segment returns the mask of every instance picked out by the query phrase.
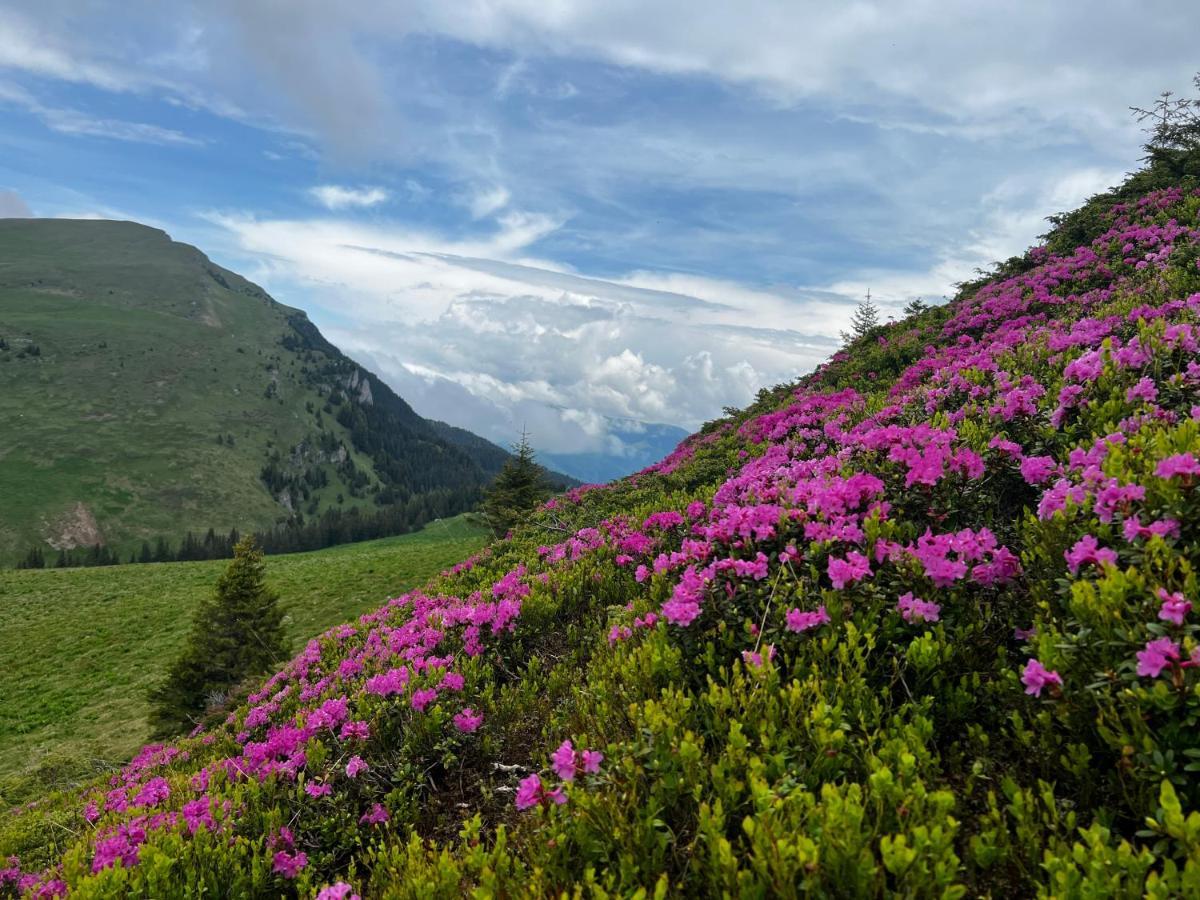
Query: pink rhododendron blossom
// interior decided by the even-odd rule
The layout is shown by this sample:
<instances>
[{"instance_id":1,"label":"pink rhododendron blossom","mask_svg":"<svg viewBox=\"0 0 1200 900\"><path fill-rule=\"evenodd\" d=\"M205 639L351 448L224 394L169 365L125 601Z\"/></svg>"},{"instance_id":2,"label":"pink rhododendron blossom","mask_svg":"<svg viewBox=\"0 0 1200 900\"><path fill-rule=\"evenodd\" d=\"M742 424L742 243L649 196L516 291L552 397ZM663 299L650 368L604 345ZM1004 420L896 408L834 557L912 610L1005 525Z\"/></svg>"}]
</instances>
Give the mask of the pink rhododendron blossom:
<instances>
[{"instance_id":1,"label":"pink rhododendron blossom","mask_svg":"<svg viewBox=\"0 0 1200 900\"><path fill-rule=\"evenodd\" d=\"M1132 403L1138 401L1144 401L1151 404L1157 400L1158 392L1153 380L1147 377L1141 377L1136 385L1127 390L1126 395L1126 401Z\"/></svg>"},{"instance_id":2,"label":"pink rhododendron blossom","mask_svg":"<svg viewBox=\"0 0 1200 900\"><path fill-rule=\"evenodd\" d=\"M940 607L937 603L925 601L916 597L910 592L901 596L897 602L896 609L901 615L905 622L911 623L916 622L934 622L939 621Z\"/></svg>"},{"instance_id":3,"label":"pink rhododendron blossom","mask_svg":"<svg viewBox=\"0 0 1200 900\"><path fill-rule=\"evenodd\" d=\"M556 788L548 791L543 784L539 775L534 773L521 781L516 794L515 803L518 810L524 811L540 804L551 802L557 804L564 804L567 798L561 788Z\"/></svg>"},{"instance_id":4,"label":"pink rhododendron blossom","mask_svg":"<svg viewBox=\"0 0 1200 900\"><path fill-rule=\"evenodd\" d=\"M1044 483L1052 476L1058 467L1054 459L1048 456L1038 456L1034 457L1027 457L1022 460L1019 467L1022 476L1029 484L1036 485Z\"/></svg>"},{"instance_id":5,"label":"pink rhododendron blossom","mask_svg":"<svg viewBox=\"0 0 1200 900\"><path fill-rule=\"evenodd\" d=\"M1048 685L1062 686L1063 682L1059 674L1055 671L1046 669L1038 659L1030 659L1023 669L1021 679L1025 686L1025 693L1035 696L1040 697L1043 689Z\"/></svg>"},{"instance_id":6,"label":"pink rhododendron blossom","mask_svg":"<svg viewBox=\"0 0 1200 900\"><path fill-rule=\"evenodd\" d=\"M817 627L830 621L825 606L821 605L814 611L803 611L797 608L789 609L786 614L786 626L789 631L796 632L803 632Z\"/></svg>"},{"instance_id":7,"label":"pink rhododendron blossom","mask_svg":"<svg viewBox=\"0 0 1200 900\"><path fill-rule=\"evenodd\" d=\"M1164 588L1159 588L1156 595L1161 601L1161 607L1158 614L1158 619L1170 622L1178 626L1183 625L1184 619L1193 607L1191 602L1186 599L1181 592L1168 593Z\"/></svg>"},{"instance_id":8,"label":"pink rhododendron blossom","mask_svg":"<svg viewBox=\"0 0 1200 900\"><path fill-rule=\"evenodd\" d=\"M437 698L438 694L436 690L431 688L421 689L414 692L410 701L412 708L420 712L424 712L430 704L434 702Z\"/></svg>"},{"instance_id":9,"label":"pink rhododendron blossom","mask_svg":"<svg viewBox=\"0 0 1200 900\"><path fill-rule=\"evenodd\" d=\"M333 789L331 784L324 783L310 782L305 785L304 789L307 794L312 797L317 798L330 795Z\"/></svg>"},{"instance_id":10,"label":"pink rhododendron blossom","mask_svg":"<svg viewBox=\"0 0 1200 900\"><path fill-rule=\"evenodd\" d=\"M1097 539L1091 535L1086 535L1069 550L1064 552L1064 557L1068 564L1069 571L1073 574L1077 573L1080 567L1086 564L1093 564L1100 566L1107 564L1113 565L1117 564L1117 554L1111 549L1099 547Z\"/></svg>"},{"instance_id":11,"label":"pink rhododendron blossom","mask_svg":"<svg viewBox=\"0 0 1200 900\"><path fill-rule=\"evenodd\" d=\"M189 834L195 834L202 826L210 831L215 829L215 823L211 813L212 805L210 797L205 796L184 804L181 812Z\"/></svg>"},{"instance_id":12,"label":"pink rhododendron blossom","mask_svg":"<svg viewBox=\"0 0 1200 900\"><path fill-rule=\"evenodd\" d=\"M1180 659L1181 652L1179 644L1166 636L1155 640L1149 641L1142 650L1137 652L1137 675L1144 677L1158 677L1164 669L1169 667Z\"/></svg>"},{"instance_id":13,"label":"pink rhododendron blossom","mask_svg":"<svg viewBox=\"0 0 1200 900\"><path fill-rule=\"evenodd\" d=\"M829 557L827 571L834 588L839 590L872 574L868 559L862 554L856 551L849 551L844 559Z\"/></svg>"},{"instance_id":14,"label":"pink rhododendron blossom","mask_svg":"<svg viewBox=\"0 0 1200 900\"><path fill-rule=\"evenodd\" d=\"M302 869L306 867L308 862L307 856L303 851L292 853L282 850L275 853L273 860L273 871L288 879L294 879Z\"/></svg>"},{"instance_id":15,"label":"pink rhododendron blossom","mask_svg":"<svg viewBox=\"0 0 1200 900\"><path fill-rule=\"evenodd\" d=\"M603 752L592 750L584 750L581 755L583 771L587 774L598 774L604 757Z\"/></svg>"},{"instance_id":16,"label":"pink rhododendron blossom","mask_svg":"<svg viewBox=\"0 0 1200 900\"><path fill-rule=\"evenodd\" d=\"M1200 475L1200 463L1192 453L1184 453L1167 457L1160 461L1156 468L1155 473L1159 478L1168 479L1178 477L1191 477Z\"/></svg>"},{"instance_id":17,"label":"pink rhododendron blossom","mask_svg":"<svg viewBox=\"0 0 1200 900\"><path fill-rule=\"evenodd\" d=\"M473 733L480 727L483 721L483 716L474 712L469 706L454 716L453 723L457 730L463 733Z\"/></svg>"},{"instance_id":18,"label":"pink rhododendron blossom","mask_svg":"<svg viewBox=\"0 0 1200 900\"><path fill-rule=\"evenodd\" d=\"M564 740L551 757L551 767L562 781L570 782L574 779L577 766L576 753L570 740Z\"/></svg>"},{"instance_id":19,"label":"pink rhododendron blossom","mask_svg":"<svg viewBox=\"0 0 1200 900\"><path fill-rule=\"evenodd\" d=\"M347 777L354 779L360 774L369 770L369 766L359 755L354 755L348 762L345 769Z\"/></svg>"},{"instance_id":20,"label":"pink rhododendron blossom","mask_svg":"<svg viewBox=\"0 0 1200 900\"><path fill-rule=\"evenodd\" d=\"M742 658L745 665L755 668L761 668L764 664L764 653L750 650L742 651ZM772 643L765 646L765 659L768 661L773 660L776 654L776 648Z\"/></svg>"},{"instance_id":21,"label":"pink rhododendron blossom","mask_svg":"<svg viewBox=\"0 0 1200 900\"><path fill-rule=\"evenodd\" d=\"M353 888L350 884L343 882L338 882L321 889L316 896L315 900L360 900L360 895L353 892Z\"/></svg>"},{"instance_id":22,"label":"pink rhododendron blossom","mask_svg":"<svg viewBox=\"0 0 1200 900\"><path fill-rule=\"evenodd\" d=\"M376 802L359 818L359 824L383 824L390 820L390 815L387 809L381 804Z\"/></svg>"}]
</instances>

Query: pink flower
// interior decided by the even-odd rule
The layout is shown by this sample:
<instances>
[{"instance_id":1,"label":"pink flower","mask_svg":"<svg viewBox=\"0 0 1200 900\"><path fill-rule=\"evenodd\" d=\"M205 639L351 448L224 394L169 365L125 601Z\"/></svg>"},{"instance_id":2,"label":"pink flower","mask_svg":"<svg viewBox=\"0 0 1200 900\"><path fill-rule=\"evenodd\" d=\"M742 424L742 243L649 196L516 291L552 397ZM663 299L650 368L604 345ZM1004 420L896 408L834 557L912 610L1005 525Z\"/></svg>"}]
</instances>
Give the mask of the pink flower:
<instances>
[{"instance_id":1,"label":"pink flower","mask_svg":"<svg viewBox=\"0 0 1200 900\"><path fill-rule=\"evenodd\" d=\"M454 716L453 723L458 730L463 733L473 733L479 728L483 720L483 716L474 712L469 706Z\"/></svg>"},{"instance_id":2,"label":"pink flower","mask_svg":"<svg viewBox=\"0 0 1200 900\"><path fill-rule=\"evenodd\" d=\"M565 740L552 755L551 762L551 767L561 780L570 782L574 779L577 765L576 756L571 740Z\"/></svg>"},{"instance_id":3,"label":"pink flower","mask_svg":"<svg viewBox=\"0 0 1200 900\"><path fill-rule=\"evenodd\" d=\"M1157 617L1161 620L1171 622L1178 626L1183 625L1185 616L1193 609L1192 604L1180 592L1169 593L1163 588L1159 588L1156 595L1163 602Z\"/></svg>"},{"instance_id":4,"label":"pink flower","mask_svg":"<svg viewBox=\"0 0 1200 900\"><path fill-rule=\"evenodd\" d=\"M937 603L925 601L916 597L910 592L901 596L897 602L896 609L901 615L905 622L934 622L939 621L940 607Z\"/></svg>"},{"instance_id":5,"label":"pink flower","mask_svg":"<svg viewBox=\"0 0 1200 900\"><path fill-rule=\"evenodd\" d=\"M305 785L304 789L307 794L312 797L317 798L330 795L333 791L331 784L323 783L310 782Z\"/></svg>"},{"instance_id":6,"label":"pink flower","mask_svg":"<svg viewBox=\"0 0 1200 900\"><path fill-rule=\"evenodd\" d=\"M801 610L797 608L790 609L786 614L786 626L789 631L800 633L817 627L830 621L825 606L821 605L814 611L810 612Z\"/></svg>"},{"instance_id":7,"label":"pink flower","mask_svg":"<svg viewBox=\"0 0 1200 900\"><path fill-rule=\"evenodd\" d=\"M460 673L452 672L447 672L443 677L439 687L446 690L461 691L465 684L465 679Z\"/></svg>"},{"instance_id":8,"label":"pink flower","mask_svg":"<svg viewBox=\"0 0 1200 900\"><path fill-rule=\"evenodd\" d=\"M383 824L390 820L390 815L386 808L381 804L376 801L369 810L360 817L359 824Z\"/></svg>"},{"instance_id":9,"label":"pink flower","mask_svg":"<svg viewBox=\"0 0 1200 900\"><path fill-rule=\"evenodd\" d=\"M148 807L157 805L170 797L170 788L166 779L160 776L151 779L142 787L132 801L132 806L143 807Z\"/></svg>"},{"instance_id":10,"label":"pink flower","mask_svg":"<svg viewBox=\"0 0 1200 900\"><path fill-rule=\"evenodd\" d=\"M560 787L550 791L546 790L539 775L535 773L520 781L515 801L517 809L523 811L547 802L552 802L556 804L564 804L567 798Z\"/></svg>"},{"instance_id":11,"label":"pink flower","mask_svg":"<svg viewBox=\"0 0 1200 900\"><path fill-rule=\"evenodd\" d=\"M359 755L354 755L348 762L345 769L347 777L352 778L356 778L360 773L370 770L368 765Z\"/></svg>"},{"instance_id":12,"label":"pink flower","mask_svg":"<svg viewBox=\"0 0 1200 900\"><path fill-rule=\"evenodd\" d=\"M761 668L764 664L764 655L756 651L746 650L742 652L742 658L745 665L756 668ZM765 646L767 660L773 660L776 654L776 650L774 644L769 644Z\"/></svg>"},{"instance_id":13,"label":"pink flower","mask_svg":"<svg viewBox=\"0 0 1200 900\"><path fill-rule=\"evenodd\" d=\"M1021 641L1027 641L1036 635L1037 628L1032 626L1026 630L1019 627L1014 627L1014 639Z\"/></svg>"},{"instance_id":14,"label":"pink flower","mask_svg":"<svg viewBox=\"0 0 1200 900\"><path fill-rule=\"evenodd\" d=\"M353 889L350 884L343 882L338 882L322 889L316 896L316 900L360 900L360 895L353 893Z\"/></svg>"},{"instance_id":15,"label":"pink flower","mask_svg":"<svg viewBox=\"0 0 1200 900\"><path fill-rule=\"evenodd\" d=\"M1169 638L1164 637L1147 642L1144 649L1136 654L1137 662L1137 675L1144 677L1158 677L1164 669L1180 659L1180 646Z\"/></svg>"},{"instance_id":16,"label":"pink flower","mask_svg":"<svg viewBox=\"0 0 1200 900\"><path fill-rule=\"evenodd\" d=\"M598 774L604 757L603 752L592 750L584 750L581 755L582 756L583 770L586 774Z\"/></svg>"},{"instance_id":17,"label":"pink flower","mask_svg":"<svg viewBox=\"0 0 1200 900\"><path fill-rule=\"evenodd\" d=\"M1047 481L1057 468L1057 464L1053 458L1048 456L1039 456L1035 457L1027 457L1020 462L1020 471L1022 476L1030 485L1036 485Z\"/></svg>"},{"instance_id":18,"label":"pink flower","mask_svg":"<svg viewBox=\"0 0 1200 900\"><path fill-rule=\"evenodd\" d=\"M292 854L286 851L281 850L274 855L273 864L273 870L287 879L294 879L307 864L307 855L302 851Z\"/></svg>"},{"instance_id":19,"label":"pink flower","mask_svg":"<svg viewBox=\"0 0 1200 900\"><path fill-rule=\"evenodd\" d=\"M1190 477L1200 475L1200 463L1192 453L1184 453L1166 457L1158 463L1155 474L1160 478L1167 479L1179 476Z\"/></svg>"},{"instance_id":20,"label":"pink flower","mask_svg":"<svg viewBox=\"0 0 1200 900\"><path fill-rule=\"evenodd\" d=\"M438 695L436 690L431 688L421 689L414 692L411 699L411 704L414 709L420 712L424 712L431 703L436 700Z\"/></svg>"},{"instance_id":21,"label":"pink flower","mask_svg":"<svg viewBox=\"0 0 1200 900\"><path fill-rule=\"evenodd\" d=\"M370 727L368 722L359 720L354 720L343 723L338 737L343 741L353 739L366 741L370 734Z\"/></svg>"},{"instance_id":22,"label":"pink flower","mask_svg":"<svg viewBox=\"0 0 1200 900\"><path fill-rule=\"evenodd\" d=\"M1038 659L1030 659L1022 671L1021 681L1025 684L1027 694L1040 697L1042 691L1046 686L1051 684L1061 687L1063 682L1060 675L1055 671L1046 669Z\"/></svg>"},{"instance_id":23,"label":"pink flower","mask_svg":"<svg viewBox=\"0 0 1200 900\"><path fill-rule=\"evenodd\" d=\"M871 574L871 570L868 559L862 554L856 551L849 551L844 560L831 556L828 561L828 574L835 589L842 589L848 584L858 581Z\"/></svg>"},{"instance_id":24,"label":"pink flower","mask_svg":"<svg viewBox=\"0 0 1200 900\"><path fill-rule=\"evenodd\" d=\"M194 834L203 826L210 830L215 830L215 823L211 813L211 798L206 795L188 803L184 804L182 811L185 823L190 834Z\"/></svg>"},{"instance_id":25,"label":"pink flower","mask_svg":"<svg viewBox=\"0 0 1200 900\"><path fill-rule=\"evenodd\" d=\"M1097 539L1091 535L1086 535L1068 551L1064 551L1064 555L1071 573L1075 574L1082 565L1091 563L1101 566L1108 564L1116 565L1118 555L1111 549L1099 547Z\"/></svg>"},{"instance_id":26,"label":"pink flower","mask_svg":"<svg viewBox=\"0 0 1200 900\"><path fill-rule=\"evenodd\" d=\"M1135 386L1128 389L1126 393L1126 401L1132 403L1141 400L1152 404L1157 398L1158 394L1157 389L1152 379L1146 377L1142 377Z\"/></svg>"}]
</instances>

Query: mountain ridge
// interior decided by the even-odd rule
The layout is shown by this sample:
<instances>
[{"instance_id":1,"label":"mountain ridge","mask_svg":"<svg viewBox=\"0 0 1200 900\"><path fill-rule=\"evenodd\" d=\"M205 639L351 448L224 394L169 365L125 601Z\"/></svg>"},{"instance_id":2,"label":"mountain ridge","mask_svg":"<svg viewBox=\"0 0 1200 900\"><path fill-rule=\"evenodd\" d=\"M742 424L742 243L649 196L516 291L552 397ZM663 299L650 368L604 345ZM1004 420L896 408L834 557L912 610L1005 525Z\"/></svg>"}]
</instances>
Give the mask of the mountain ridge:
<instances>
[{"instance_id":1,"label":"mountain ridge","mask_svg":"<svg viewBox=\"0 0 1200 900\"><path fill-rule=\"evenodd\" d=\"M126 554L162 536L178 542L188 532L268 529L297 516L317 519L333 510L363 516L391 515L388 527L405 529L469 509L507 457L506 451L466 432L433 426L372 372L350 359L324 337L303 311L278 302L261 288L159 229L126 220L0 220L0 416L18 426L0 436L0 492L10 499L0 518L0 558L11 561L34 545L52 550L83 546L81 534ZM59 524L82 519L95 525L82 530Z\"/></svg>"}]
</instances>

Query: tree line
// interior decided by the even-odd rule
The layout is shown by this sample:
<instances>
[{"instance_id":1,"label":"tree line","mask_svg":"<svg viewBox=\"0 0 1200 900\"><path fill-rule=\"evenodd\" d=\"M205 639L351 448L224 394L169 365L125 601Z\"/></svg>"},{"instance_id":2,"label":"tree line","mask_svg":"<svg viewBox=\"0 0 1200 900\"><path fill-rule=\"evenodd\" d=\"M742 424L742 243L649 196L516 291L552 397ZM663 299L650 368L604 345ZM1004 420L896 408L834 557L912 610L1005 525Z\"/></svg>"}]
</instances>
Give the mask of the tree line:
<instances>
[{"instance_id":1,"label":"tree line","mask_svg":"<svg viewBox=\"0 0 1200 900\"><path fill-rule=\"evenodd\" d=\"M481 493L479 488L464 488L432 491L412 497L408 501L377 510L331 509L307 520L301 513L256 535L257 545L269 555L317 550L336 545L406 534L435 519L449 517L471 508L478 502ZM140 551L133 551L124 562L138 563L194 561L231 558L242 536L236 528L224 533L210 528L203 536L189 531L177 547L166 537L143 541ZM119 565L123 561L113 549L101 545L48 553L40 547L32 547L17 564L18 569L66 568Z\"/></svg>"}]
</instances>

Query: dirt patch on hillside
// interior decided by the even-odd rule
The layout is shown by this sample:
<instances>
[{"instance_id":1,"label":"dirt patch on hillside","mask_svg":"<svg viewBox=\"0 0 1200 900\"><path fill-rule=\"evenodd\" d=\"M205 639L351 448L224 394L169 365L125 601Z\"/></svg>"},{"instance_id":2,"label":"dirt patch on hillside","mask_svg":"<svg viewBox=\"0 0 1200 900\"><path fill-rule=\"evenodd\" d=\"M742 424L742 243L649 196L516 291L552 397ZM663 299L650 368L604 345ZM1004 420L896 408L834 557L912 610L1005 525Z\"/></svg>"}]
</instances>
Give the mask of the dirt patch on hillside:
<instances>
[{"instance_id":1,"label":"dirt patch on hillside","mask_svg":"<svg viewBox=\"0 0 1200 900\"><path fill-rule=\"evenodd\" d=\"M53 522L44 521L44 534L46 542L55 550L67 550L104 544L104 536L94 516L84 503L79 502Z\"/></svg>"}]
</instances>

